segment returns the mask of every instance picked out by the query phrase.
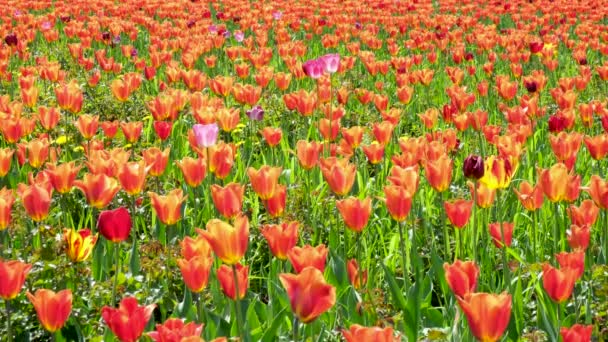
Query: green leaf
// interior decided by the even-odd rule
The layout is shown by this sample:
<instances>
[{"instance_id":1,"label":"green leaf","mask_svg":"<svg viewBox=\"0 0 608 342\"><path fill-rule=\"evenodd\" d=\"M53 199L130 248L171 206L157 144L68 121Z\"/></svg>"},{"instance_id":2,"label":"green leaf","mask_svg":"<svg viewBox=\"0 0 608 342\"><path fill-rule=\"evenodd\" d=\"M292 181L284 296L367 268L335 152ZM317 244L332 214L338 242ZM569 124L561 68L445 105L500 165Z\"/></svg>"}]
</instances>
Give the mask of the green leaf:
<instances>
[{"instance_id":1,"label":"green leaf","mask_svg":"<svg viewBox=\"0 0 608 342\"><path fill-rule=\"evenodd\" d=\"M276 336L278 330L285 321L285 317L287 316L286 312L286 308L284 308L274 317L273 318L272 323L268 329L265 332L261 339L261 341L266 342L276 341L277 340Z\"/></svg>"}]
</instances>

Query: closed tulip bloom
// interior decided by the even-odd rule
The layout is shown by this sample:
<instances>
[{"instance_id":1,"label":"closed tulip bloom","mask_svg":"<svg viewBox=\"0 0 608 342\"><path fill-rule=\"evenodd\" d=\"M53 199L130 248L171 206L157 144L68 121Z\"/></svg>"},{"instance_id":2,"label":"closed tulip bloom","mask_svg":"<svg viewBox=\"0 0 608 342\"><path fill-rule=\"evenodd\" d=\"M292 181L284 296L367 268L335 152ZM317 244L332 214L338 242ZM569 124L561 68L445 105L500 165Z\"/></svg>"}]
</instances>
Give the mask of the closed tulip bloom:
<instances>
[{"instance_id":1,"label":"closed tulip bloom","mask_svg":"<svg viewBox=\"0 0 608 342\"><path fill-rule=\"evenodd\" d=\"M200 338L203 328L203 324L197 324L194 322L185 323L181 318L169 318L162 324L156 324L156 331L147 333L147 334L154 342L182 342L188 338L196 337Z\"/></svg>"},{"instance_id":2,"label":"closed tulip bloom","mask_svg":"<svg viewBox=\"0 0 608 342\"><path fill-rule=\"evenodd\" d=\"M349 280L352 285L355 289L359 289L363 287L367 282L368 275L368 271L364 269L364 271L360 269L359 265L355 259L352 259L347 262L347 272Z\"/></svg>"},{"instance_id":3,"label":"closed tulip bloom","mask_svg":"<svg viewBox=\"0 0 608 342\"><path fill-rule=\"evenodd\" d=\"M427 161L425 167L425 174L428 182L436 191L441 192L447 190L451 182L452 176L452 172L453 162L447 155L443 155L434 161Z\"/></svg>"},{"instance_id":4,"label":"closed tulip bloom","mask_svg":"<svg viewBox=\"0 0 608 342\"><path fill-rule=\"evenodd\" d=\"M284 273L279 275L281 282L286 290L294 314L298 319L304 323L309 323L315 320L319 316L333 307L336 301L336 288L326 282L321 271L313 267L307 267L298 274L288 274Z\"/></svg>"},{"instance_id":5,"label":"closed tulip bloom","mask_svg":"<svg viewBox=\"0 0 608 342\"><path fill-rule=\"evenodd\" d=\"M188 236L183 239L180 243L181 256L186 260L189 260L197 256L210 257L212 254L212 249L207 240L199 233L203 230L197 229L198 235L194 238Z\"/></svg>"},{"instance_id":6,"label":"closed tulip bloom","mask_svg":"<svg viewBox=\"0 0 608 342\"><path fill-rule=\"evenodd\" d=\"M117 338L122 342L136 342L142 334L156 307L155 304L144 306L139 306L136 298L129 297L122 299L117 309L104 306L101 313L104 321Z\"/></svg>"},{"instance_id":7,"label":"closed tulip bloom","mask_svg":"<svg viewBox=\"0 0 608 342\"><path fill-rule=\"evenodd\" d=\"M312 59L314 60L309 60L304 63L303 63L302 67L304 71L305 74L309 77L313 79L317 79L321 77L323 74L325 70L325 62L324 62L320 59Z\"/></svg>"},{"instance_id":8,"label":"closed tulip bloom","mask_svg":"<svg viewBox=\"0 0 608 342\"><path fill-rule=\"evenodd\" d=\"M132 222L130 213L125 207L121 207L116 209L103 211L100 213L97 224L98 230L104 238L115 243L124 241L128 238L132 227Z\"/></svg>"},{"instance_id":9,"label":"closed tulip bloom","mask_svg":"<svg viewBox=\"0 0 608 342\"><path fill-rule=\"evenodd\" d=\"M73 229L64 229L64 238L66 254L73 262L80 262L89 258L97 241L97 235L93 236L88 228L77 231Z\"/></svg>"},{"instance_id":10,"label":"closed tulip bloom","mask_svg":"<svg viewBox=\"0 0 608 342\"><path fill-rule=\"evenodd\" d=\"M26 278L32 267L32 264L27 264L17 260L7 261L0 260L0 298L6 300L10 300L16 297L19 293L25 282Z\"/></svg>"},{"instance_id":11,"label":"closed tulip bloom","mask_svg":"<svg viewBox=\"0 0 608 342\"><path fill-rule=\"evenodd\" d=\"M283 260L287 260L287 253L298 243L298 231L299 223L295 221L292 222L282 223L278 225L273 224L265 225L261 228L261 233L267 241L271 251L276 258Z\"/></svg>"},{"instance_id":12,"label":"closed tulip bloom","mask_svg":"<svg viewBox=\"0 0 608 342\"><path fill-rule=\"evenodd\" d=\"M367 225L372 208L371 203L371 198L367 197L365 199L361 200L355 197L350 197L343 200L336 201L336 205L347 227L355 232L360 233L365 227Z\"/></svg>"},{"instance_id":13,"label":"closed tulip bloom","mask_svg":"<svg viewBox=\"0 0 608 342\"><path fill-rule=\"evenodd\" d=\"M152 147L142 151L143 156L146 166L149 170L149 176L157 177L163 174L166 168L169 158L170 148L166 148L165 150L161 150L155 147Z\"/></svg>"},{"instance_id":14,"label":"closed tulip bloom","mask_svg":"<svg viewBox=\"0 0 608 342\"><path fill-rule=\"evenodd\" d=\"M217 273L217 278L220 283L222 290L227 297L233 300L240 300L244 298L247 292L249 285L248 279L249 275L249 266L244 266L238 263L233 266L236 267L236 274L238 290L238 299L236 293L236 289L234 281L234 272L232 267L226 265L222 265L218 268Z\"/></svg>"},{"instance_id":15,"label":"closed tulip bloom","mask_svg":"<svg viewBox=\"0 0 608 342\"><path fill-rule=\"evenodd\" d=\"M400 336L395 337L393 330L391 327L382 328L378 327L366 327L356 324L352 324L348 330L343 329L342 334L346 341L347 342L361 342L365 341L384 342L397 342L401 341Z\"/></svg>"},{"instance_id":16,"label":"closed tulip bloom","mask_svg":"<svg viewBox=\"0 0 608 342\"><path fill-rule=\"evenodd\" d=\"M185 181L189 186L194 188L200 185L204 179L206 175L206 160L202 158L195 159L190 157L186 157L181 160L176 162L177 166L179 167L182 172Z\"/></svg>"},{"instance_id":17,"label":"closed tulip bloom","mask_svg":"<svg viewBox=\"0 0 608 342\"><path fill-rule=\"evenodd\" d=\"M327 254L328 256L328 250L324 244L322 244L315 247L308 245L303 246L305 247L293 247L289 252L288 250L287 256L291 263L296 273L300 273L304 268L311 266L317 269L322 272L324 272L326 264Z\"/></svg>"},{"instance_id":18,"label":"closed tulip bloom","mask_svg":"<svg viewBox=\"0 0 608 342\"><path fill-rule=\"evenodd\" d=\"M361 143L363 138L363 134L365 130L364 127L360 126L352 126L354 127L346 128L342 128L342 135L345 141L347 142L350 147L354 149L358 147Z\"/></svg>"},{"instance_id":19,"label":"closed tulip bloom","mask_svg":"<svg viewBox=\"0 0 608 342\"><path fill-rule=\"evenodd\" d=\"M608 209L608 181L603 180L602 178L597 175L592 175L588 187L587 191L597 206L603 209Z\"/></svg>"},{"instance_id":20,"label":"closed tulip bloom","mask_svg":"<svg viewBox=\"0 0 608 342\"><path fill-rule=\"evenodd\" d=\"M599 209L592 200L587 199L582 202L579 207L572 205L568 208L568 214L572 222L572 224L580 226L593 226L598 218L599 213Z\"/></svg>"},{"instance_id":21,"label":"closed tulip bloom","mask_svg":"<svg viewBox=\"0 0 608 342\"><path fill-rule=\"evenodd\" d=\"M480 208L488 208L492 206L496 196L496 190L488 187L482 182L477 182L477 186L475 191L475 185L471 182L466 182L471 192L476 191L476 205ZM540 193L542 199L542 190Z\"/></svg>"},{"instance_id":22,"label":"closed tulip bloom","mask_svg":"<svg viewBox=\"0 0 608 342\"><path fill-rule=\"evenodd\" d=\"M12 190L3 187L0 191L0 232L6 229L10 223L12 215L11 213L13 204L14 204L15 198Z\"/></svg>"},{"instance_id":23,"label":"closed tulip bloom","mask_svg":"<svg viewBox=\"0 0 608 342\"><path fill-rule=\"evenodd\" d=\"M590 227L586 225L581 226L573 224L567 232L567 238L569 246L574 250L581 250L585 251L588 248L590 240Z\"/></svg>"},{"instance_id":24,"label":"closed tulip bloom","mask_svg":"<svg viewBox=\"0 0 608 342\"><path fill-rule=\"evenodd\" d=\"M412 195L406 190L402 187L393 185L389 185L384 187L384 191L386 199L386 205L390 215L395 220L399 222L404 221L407 217L411 209L412 201Z\"/></svg>"},{"instance_id":25,"label":"closed tulip bloom","mask_svg":"<svg viewBox=\"0 0 608 342\"><path fill-rule=\"evenodd\" d=\"M221 215L229 219L234 217L242 211L242 206L245 187L239 183L228 183L224 188L214 183L211 187L211 193L213 202L216 208Z\"/></svg>"},{"instance_id":26,"label":"closed tulip bloom","mask_svg":"<svg viewBox=\"0 0 608 342\"><path fill-rule=\"evenodd\" d=\"M261 131L262 135L267 144L271 147L277 146L280 142L282 137L282 131L280 128L266 127Z\"/></svg>"},{"instance_id":27,"label":"closed tulip bloom","mask_svg":"<svg viewBox=\"0 0 608 342\"><path fill-rule=\"evenodd\" d=\"M501 223L493 223L489 224L489 231L491 236L493 240L494 245L498 248L502 248L504 243L507 247L511 246L514 224L512 223L503 222Z\"/></svg>"},{"instance_id":28,"label":"closed tulip bloom","mask_svg":"<svg viewBox=\"0 0 608 342\"><path fill-rule=\"evenodd\" d=\"M472 333L479 341L488 342L494 342L499 340L509 323L512 304L511 295L505 292L501 294L479 293L470 293L464 296L464 298L457 297L460 306L467 318L468 324Z\"/></svg>"},{"instance_id":29,"label":"closed tulip bloom","mask_svg":"<svg viewBox=\"0 0 608 342\"><path fill-rule=\"evenodd\" d=\"M543 269L543 287L551 299L556 302L559 303L565 302L571 295L576 281L578 277L578 271L570 268L558 269L548 264L544 264Z\"/></svg>"},{"instance_id":30,"label":"closed tulip bloom","mask_svg":"<svg viewBox=\"0 0 608 342\"><path fill-rule=\"evenodd\" d=\"M209 168L208 171L214 173L217 178L222 179L227 177L234 163L234 158L236 153L235 146L231 144L220 143L209 148L208 152L208 164Z\"/></svg>"},{"instance_id":31,"label":"closed tulip bloom","mask_svg":"<svg viewBox=\"0 0 608 342\"><path fill-rule=\"evenodd\" d=\"M259 170L254 169L253 167L249 167L247 171L253 190L255 191L262 200L266 200L270 198L274 195L275 188L277 187L278 181L282 171L282 167L272 167L267 165L263 165Z\"/></svg>"},{"instance_id":32,"label":"closed tulip bloom","mask_svg":"<svg viewBox=\"0 0 608 342\"><path fill-rule=\"evenodd\" d=\"M485 171L483 158L480 156L474 155L470 155L464 160L463 167L463 172L466 178L479 179L483 177Z\"/></svg>"},{"instance_id":33,"label":"closed tulip bloom","mask_svg":"<svg viewBox=\"0 0 608 342\"><path fill-rule=\"evenodd\" d=\"M40 322L45 329L50 332L53 333L62 328L71 314L72 306L72 292L68 289L60 291L56 293L50 290L44 289L38 289L33 296L28 290L27 297L34 306Z\"/></svg>"},{"instance_id":34,"label":"closed tulip bloom","mask_svg":"<svg viewBox=\"0 0 608 342\"><path fill-rule=\"evenodd\" d=\"M186 200L186 196L183 195L182 189L174 189L164 196L152 192L148 192L153 206L157 216L162 223L166 225L172 225L178 222L181 218L181 209L182 203Z\"/></svg>"},{"instance_id":35,"label":"closed tulip bloom","mask_svg":"<svg viewBox=\"0 0 608 342\"><path fill-rule=\"evenodd\" d=\"M9 148L3 148L1 149L0 150L0 177L3 177L7 175L10 170L12 158L15 151Z\"/></svg>"},{"instance_id":36,"label":"closed tulip bloom","mask_svg":"<svg viewBox=\"0 0 608 342\"><path fill-rule=\"evenodd\" d=\"M184 259L177 259L177 263L182 274L184 282L191 291L197 293L203 290L207 285L210 271L213 265L213 258L204 256L196 256L188 260Z\"/></svg>"},{"instance_id":37,"label":"closed tulip bloom","mask_svg":"<svg viewBox=\"0 0 608 342\"><path fill-rule=\"evenodd\" d=\"M217 141L219 131L219 127L216 122L209 124L204 125L200 124L194 124L193 129L194 133L198 147L202 147L206 148L215 145Z\"/></svg>"},{"instance_id":38,"label":"closed tulip bloom","mask_svg":"<svg viewBox=\"0 0 608 342\"><path fill-rule=\"evenodd\" d=\"M450 222L457 228L461 229L468 223L472 210L473 202L472 200L458 199L457 200L444 202L444 208L447 216Z\"/></svg>"},{"instance_id":39,"label":"closed tulip bloom","mask_svg":"<svg viewBox=\"0 0 608 342\"><path fill-rule=\"evenodd\" d=\"M45 186L37 184L26 185L20 183L18 192L26 212L31 219L36 222L39 222L45 219L48 215L50 209L52 194L52 190L47 189Z\"/></svg>"},{"instance_id":40,"label":"closed tulip bloom","mask_svg":"<svg viewBox=\"0 0 608 342\"><path fill-rule=\"evenodd\" d=\"M544 201L544 195L542 187L539 185L533 186L526 181L522 181L519 186L519 189L513 189L519 200L525 209L529 211L533 211L537 210L541 208Z\"/></svg>"},{"instance_id":41,"label":"closed tulip bloom","mask_svg":"<svg viewBox=\"0 0 608 342\"><path fill-rule=\"evenodd\" d=\"M541 170L539 178L539 183L548 199L552 202L557 202L565 199L566 194L568 187L568 183L565 181L568 177L568 168L562 163L558 163L553 165L550 169L545 169Z\"/></svg>"},{"instance_id":42,"label":"closed tulip bloom","mask_svg":"<svg viewBox=\"0 0 608 342\"><path fill-rule=\"evenodd\" d=\"M239 262L245 254L248 246L249 238L249 222L247 217L241 214L234 219L234 225L225 222L217 219L213 219L207 222L206 229L199 233L208 241L217 257L225 263L229 265L233 265Z\"/></svg>"},{"instance_id":43,"label":"closed tulip bloom","mask_svg":"<svg viewBox=\"0 0 608 342\"><path fill-rule=\"evenodd\" d=\"M69 162L57 165L53 164L47 164L46 173L50 176L50 180L53 187L56 191L62 194L70 192L74 184L76 178L81 167L75 165L75 162L71 161L73 162Z\"/></svg>"},{"instance_id":44,"label":"closed tulip bloom","mask_svg":"<svg viewBox=\"0 0 608 342\"><path fill-rule=\"evenodd\" d=\"M127 142L132 144L136 142L139 138L142 132L143 128L143 122L139 121L135 121L133 122L121 122L120 127Z\"/></svg>"},{"instance_id":45,"label":"closed tulip bloom","mask_svg":"<svg viewBox=\"0 0 608 342\"><path fill-rule=\"evenodd\" d=\"M485 160L485 167L484 176L479 180L489 188L494 189L501 189L506 188L509 186L512 177L515 172L515 168L510 160L506 158L498 157L492 155Z\"/></svg>"},{"instance_id":46,"label":"closed tulip bloom","mask_svg":"<svg viewBox=\"0 0 608 342\"><path fill-rule=\"evenodd\" d=\"M345 195L350 191L355 181L357 169L355 165L350 163L345 159L340 160L330 156L327 160L323 160L321 164L321 169L324 177L330 188L335 194L340 196Z\"/></svg>"},{"instance_id":47,"label":"closed tulip bloom","mask_svg":"<svg viewBox=\"0 0 608 342\"><path fill-rule=\"evenodd\" d=\"M91 139L96 133L99 126L99 116L94 116L86 114L81 114L78 118L75 123L76 128L77 128L84 139L87 140Z\"/></svg>"},{"instance_id":48,"label":"closed tulip bloom","mask_svg":"<svg viewBox=\"0 0 608 342\"><path fill-rule=\"evenodd\" d=\"M592 334L593 329L593 325L584 325L576 324L569 328L561 327L560 332L563 342L590 342Z\"/></svg>"},{"instance_id":49,"label":"closed tulip bloom","mask_svg":"<svg viewBox=\"0 0 608 342\"><path fill-rule=\"evenodd\" d=\"M135 195L139 194L143 190L145 183L146 177L149 170L150 169L145 166L145 162L143 160L138 162L128 162L122 165L118 166L118 170L117 177L120 182L122 187L125 192L131 195Z\"/></svg>"},{"instance_id":50,"label":"closed tulip bloom","mask_svg":"<svg viewBox=\"0 0 608 342\"><path fill-rule=\"evenodd\" d=\"M109 177L104 173L94 174L88 173L84 175L84 179L74 181L74 185L84 193L90 206L98 209L102 209L108 205L111 202L115 195L120 189L120 184L116 179Z\"/></svg>"},{"instance_id":51,"label":"closed tulip bloom","mask_svg":"<svg viewBox=\"0 0 608 342\"><path fill-rule=\"evenodd\" d=\"M48 139L35 139L30 141L26 143L27 159L31 167L35 168L39 168L45 163L48 158L49 154L49 144Z\"/></svg>"},{"instance_id":52,"label":"closed tulip bloom","mask_svg":"<svg viewBox=\"0 0 608 342\"><path fill-rule=\"evenodd\" d=\"M309 142L303 140L297 141L296 149L296 153L300 164L305 170L309 170L313 168L318 164L319 160L319 155L321 150L323 146L321 143L315 141Z\"/></svg>"},{"instance_id":53,"label":"closed tulip bloom","mask_svg":"<svg viewBox=\"0 0 608 342\"><path fill-rule=\"evenodd\" d=\"M282 184L278 184L272 197L265 201L263 201L265 207L269 215L274 218L279 217L283 214L286 204L287 187Z\"/></svg>"},{"instance_id":54,"label":"closed tulip bloom","mask_svg":"<svg viewBox=\"0 0 608 342\"><path fill-rule=\"evenodd\" d=\"M467 294L475 291L479 274L480 273L479 268L474 261L464 261L456 260L452 265L445 263L443 265L446 281L454 294L459 297L463 297Z\"/></svg>"},{"instance_id":55,"label":"closed tulip bloom","mask_svg":"<svg viewBox=\"0 0 608 342\"><path fill-rule=\"evenodd\" d=\"M379 163L383 161L385 146L375 141L371 144L366 146L361 147L368 160L370 164L374 164L374 165Z\"/></svg>"},{"instance_id":56,"label":"closed tulip bloom","mask_svg":"<svg viewBox=\"0 0 608 342\"><path fill-rule=\"evenodd\" d=\"M571 253L563 252L556 254L556 258L560 266L560 269L570 268L576 271L577 280L581 278L584 272L585 268L585 251L576 251Z\"/></svg>"},{"instance_id":57,"label":"closed tulip bloom","mask_svg":"<svg viewBox=\"0 0 608 342\"><path fill-rule=\"evenodd\" d=\"M415 194L418 188L419 184L419 174L417 166L413 167L402 167L395 165L391 168L390 174L387 178L390 183L397 186L401 187L411 194Z\"/></svg>"}]
</instances>

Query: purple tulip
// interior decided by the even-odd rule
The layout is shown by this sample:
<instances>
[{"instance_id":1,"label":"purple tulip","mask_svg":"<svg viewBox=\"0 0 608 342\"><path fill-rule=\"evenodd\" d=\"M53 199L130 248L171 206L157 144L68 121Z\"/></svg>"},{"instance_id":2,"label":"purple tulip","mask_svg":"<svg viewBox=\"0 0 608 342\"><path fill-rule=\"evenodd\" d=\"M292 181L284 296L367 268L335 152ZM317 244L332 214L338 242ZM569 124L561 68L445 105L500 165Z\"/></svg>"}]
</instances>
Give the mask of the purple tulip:
<instances>
[{"instance_id":1,"label":"purple tulip","mask_svg":"<svg viewBox=\"0 0 608 342\"><path fill-rule=\"evenodd\" d=\"M264 111L261 106L257 105L255 106L249 110L246 111L246 115L252 120L259 121L263 120L264 115Z\"/></svg>"},{"instance_id":2,"label":"purple tulip","mask_svg":"<svg viewBox=\"0 0 608 342\"><path fill-rule=\"evenodd\" d=\"M230 37L231 35L230 31L227 30L222 33L222 34L226 39Z\"/></svg>"},{"instance_id":3,"label":"purple tulip","mask_svg":"<svg viewBox=\"0 0 608 342\"><path fill-rule=\"evenodd\" d=\"M217 141L219 130L217 123L205 124L207 125L199 124L194 124L193 129L196 140L198 146L207 148L215 145Z\"/></svg>"},{"instance_id":4,"label":"purple tulip","mask_svg":"<svg viewBox=\"0 0 608 342\"><path fill-rule=\"evenodd\" d=\"M324 68L325 72L330 73L334 73L339 69L340 63L340 55L336 53L334 54L327 54L319 58L324 64Z\"/></svg>"},{"instance_id":5,"label":"purple tulip","mask_svg":"<svg viewBox=\"0 0 608 342\"><path fill-rule=\"evenodd\" d=\"M323 74L325 69L325 62L319 59L315 59L307 61L303 65L303 70L307 76L311 77L312 79L316 79L320 78Z\"/></svg>"}]
</instances>

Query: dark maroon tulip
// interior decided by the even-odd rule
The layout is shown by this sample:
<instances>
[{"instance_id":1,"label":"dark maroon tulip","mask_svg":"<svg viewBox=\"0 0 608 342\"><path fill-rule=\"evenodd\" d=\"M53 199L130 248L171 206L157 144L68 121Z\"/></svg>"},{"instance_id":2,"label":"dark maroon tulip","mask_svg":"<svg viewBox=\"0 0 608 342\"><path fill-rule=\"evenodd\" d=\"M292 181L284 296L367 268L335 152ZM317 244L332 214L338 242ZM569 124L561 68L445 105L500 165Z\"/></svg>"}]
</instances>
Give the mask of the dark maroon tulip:
<instances>
[{"instance_id":1,"label":"dark maroon tulip","mask_svg":"<svg viewBox=\"0 0 608 342\"><path fill-rule=\"evenodd\" d=\"M537 90L538 89L536 81L524 81L524 85L528 92L531 93L535 93Z\"/></svg>"},{"instance_id":2,"label":"dark maroon tulip","mask_svg":"<svg viewBox=\"0 0 608 342\"><path fill-rule=\"evenodd\" d=\"M99 231L103 237L113 242L122 242L128 238L132 227L131 215L125 207L121 207L116 209L103 211L100 213L97 224Z\"/></svg>"},{"instance_id":3,"label":"dark maroon tulip","mask_svg":"<svg viewBox=\"0 0 608 342\"><path fill-rule=\"evenodd\" d=\"M534 41L530 42L529 46L531 53L540 53L544 47L544 42L542 41Z\"/></svg>"},{"instance_id":4,"label":"dark maroon tulip","mask_svg":"<svg viewBox=\"0 0 608 342\"><path fill-rule=\"evenodd\" d=\"M482 157L477 155L469 155L464 161L463 168L463 172L466 178L479 179L483 177L485 169L484 168L484 161Z\"/></svg>"},{"instance_id":5,"label":"dark maroon tulip","mask_svg":"<svg viewBox=\"0 0 608 342\"><path fill-rule=\"evenodd\" d=\"M18 43L18 39L15 33L8 33L10 34L6 35L4 40L7 45L13 47L17 45Z\"/></svg>"}]
</instances>

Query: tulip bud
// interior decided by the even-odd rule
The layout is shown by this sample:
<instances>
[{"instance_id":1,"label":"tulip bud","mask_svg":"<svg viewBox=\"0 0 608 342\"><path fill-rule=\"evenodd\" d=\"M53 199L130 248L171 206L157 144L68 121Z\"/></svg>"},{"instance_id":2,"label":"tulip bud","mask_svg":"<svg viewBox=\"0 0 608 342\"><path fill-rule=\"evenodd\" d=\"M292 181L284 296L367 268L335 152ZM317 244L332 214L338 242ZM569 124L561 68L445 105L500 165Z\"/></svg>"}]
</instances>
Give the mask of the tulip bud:
<instances>
[{"instance_id":1,"label":"tulip bud","mask_svg":"<svg viewBox=\"0 0 608 342\"><path fill-rule=\"evenodd\" d=\"M482 157L475 155L469 155L464 161L463 168L463 172L466 178L479 179L483 177L484 173L484 161Z\"/></svg>"}]
</instances>

